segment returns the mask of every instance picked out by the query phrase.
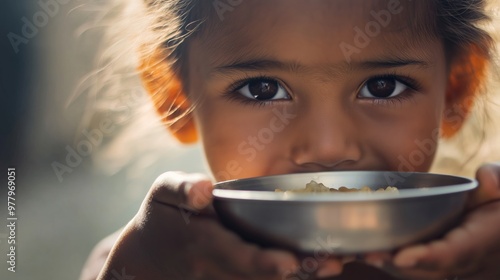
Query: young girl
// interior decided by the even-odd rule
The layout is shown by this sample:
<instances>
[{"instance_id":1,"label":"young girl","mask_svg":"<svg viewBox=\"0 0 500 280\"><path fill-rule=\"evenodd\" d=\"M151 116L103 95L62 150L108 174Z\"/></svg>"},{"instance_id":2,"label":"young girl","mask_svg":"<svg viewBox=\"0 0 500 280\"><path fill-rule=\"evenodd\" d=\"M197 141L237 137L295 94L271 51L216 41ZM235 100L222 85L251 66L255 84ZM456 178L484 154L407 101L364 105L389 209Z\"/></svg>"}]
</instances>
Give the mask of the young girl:
<instances>
[{"instance_id":1,"label":"young girl","mask_svg":"<svg viewBox=\"0 0 500 280\"><path fill-rule=\"evenodd\" d=\"M460 130L483 91L492 54L493 40L479 25L486 19L484 0L331 0L218 0L214 1L164 0L141 0L128 12L145 17L126 16L126 20L134 23L130 29L120 31L126 43L137 47L139 73L155 107L170 132L183 143L201 142L215 181L288 173L347 170L375 170L428 171L434 159L439 138L452 138ZM335 279L500 279L500 166L489 164L478 169L479 188L470 195L468 210L460 224L440 239L403 248L394 253L370 253L353 262L342 256L333 256L311 271L298 255L283 250L264 248L246 242L220 224L211 206L213 181L204 175L167 172L155 181L137 214L122 231L102 242L94 251L84 271L83 279L305 279L331 277Z\"/></svg>"}]
</instances>

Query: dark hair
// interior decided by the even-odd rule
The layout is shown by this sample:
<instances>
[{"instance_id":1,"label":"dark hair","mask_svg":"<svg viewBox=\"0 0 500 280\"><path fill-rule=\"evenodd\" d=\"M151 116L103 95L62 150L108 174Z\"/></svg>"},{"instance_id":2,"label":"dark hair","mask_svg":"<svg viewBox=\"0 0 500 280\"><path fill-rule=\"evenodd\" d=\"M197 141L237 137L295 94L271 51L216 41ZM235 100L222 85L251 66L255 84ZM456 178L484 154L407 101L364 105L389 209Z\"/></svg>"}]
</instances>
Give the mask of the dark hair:
<instances>
[{"instance_id":1,"label":"dark hair","mask_svg":"<svg viewBox=\"0 0 500 280\"><path fill-rule=\"evenodd\" d=\"M425 20L426 29L431 30L438 38L442 39L446 52L450 58L473 45L479 50L481 55L489 60L492 50L492 39L488 33L478 25L490 20L485 11L486 0L419 0L411 5L418 5L423 4L426 9L426 18L421 20ZM185 43L189 41L189 36L196 36L196 33L209 30L216 15L213 1L193 0L144 0L148 11L153 13L158 10L163 12L155 21L155 32L164 32L159 26L165 26L171 31L173 27L177 32L166 32L172 34L162 44L168 52L169 60L173 62L180 62L185 49ZM176 63L177 68L181 70L182 66Z\"/></svg>"},{"instance_id":2,"label":"dark hair","mask_svg":"<svg viewBox=\"0 0 500 280\"><path fill-rule=\"evenodd\" d=\"M435 27L440 38L442 38L446 50L453 55L465 48L474 45L478 48L484 57L490 59L493 45L493 41L489 34L483 29L478 26L490 19L485 11L486 0L437 0L432 2L434 2L436 18Z\"/></svg>"}]
</instances>

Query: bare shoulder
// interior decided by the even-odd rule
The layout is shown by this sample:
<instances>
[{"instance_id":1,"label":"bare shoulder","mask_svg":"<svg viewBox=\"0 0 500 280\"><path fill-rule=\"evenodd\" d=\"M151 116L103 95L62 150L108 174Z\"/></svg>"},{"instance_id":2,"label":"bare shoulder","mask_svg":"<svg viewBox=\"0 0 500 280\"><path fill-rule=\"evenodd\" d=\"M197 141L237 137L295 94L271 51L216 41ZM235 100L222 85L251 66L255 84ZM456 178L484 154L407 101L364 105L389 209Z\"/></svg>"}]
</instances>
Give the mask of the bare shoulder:
<instances>
[{"instance_id":1,"label":"bare shoulder","mask_svg":"<svg viewBox=\"0 0 500 280\"><path fill-rule=\"evenodd\" d=\"M119 236L123 230L123 228L108 236L99 242L94 248L88 258L84 266L80 276L80 280L95 280L99 274L104 265L109 254L112 248L116 242Z\"/></svg>"}]
</instances>

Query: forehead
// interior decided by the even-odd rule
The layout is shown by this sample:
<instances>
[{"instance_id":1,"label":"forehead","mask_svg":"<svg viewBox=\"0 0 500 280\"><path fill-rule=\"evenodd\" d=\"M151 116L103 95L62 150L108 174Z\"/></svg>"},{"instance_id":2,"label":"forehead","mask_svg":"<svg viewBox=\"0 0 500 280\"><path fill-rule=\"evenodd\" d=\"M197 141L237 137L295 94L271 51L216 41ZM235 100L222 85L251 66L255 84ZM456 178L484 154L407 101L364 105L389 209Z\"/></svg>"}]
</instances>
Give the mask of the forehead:
<instances>
[{"instance_id":1,"label":"forehead","mask_svg":"<svg viewBox=\"0 0 500 280\"><path fill-rule=\"evenodd\" d=\"M398 53L404 54L409 49L415 50L427 45L429 41L435 40L431 19L432 9L431 1L379 0L242 0L240 1L216 1L211 7L211 15L202 31L193 41L198 48L208 54L207 59L214 65L226 64L236 60L279 56L282 59L307 61L312 64L344 61L362 59L376 52L380 55ZM217 2L226 4L217 6ZM421 55L427 55L424 51Z\"/></svg>"}]
</instances>

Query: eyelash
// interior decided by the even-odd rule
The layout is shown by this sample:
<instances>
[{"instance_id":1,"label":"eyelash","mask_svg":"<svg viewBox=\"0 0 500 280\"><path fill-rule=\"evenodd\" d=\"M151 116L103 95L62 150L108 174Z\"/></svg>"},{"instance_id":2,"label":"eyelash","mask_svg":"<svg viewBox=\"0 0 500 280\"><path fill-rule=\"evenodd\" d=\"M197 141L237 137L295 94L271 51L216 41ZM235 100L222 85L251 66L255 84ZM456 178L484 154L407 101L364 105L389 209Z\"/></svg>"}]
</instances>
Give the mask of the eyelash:
<instances>
[{"instance_id":1,"label":"eyelash","mask_svg":"<svg viewBox=\"0 0 500 280\"><path fill-rule=\"evenodd\" d=\"M359 92L361 88L365 86L368 81L375 79L384 79L391 78L396 80L408 87L410 92L400 94L394 97L388 98L362 98L365 100L369 100L372 104L377 105L393 105L400 104L405 101L412 98L414 94L419 92L422 88L420 83L414 79L405 75L398 74L394 73L389 73L391 74L386 74L373 76L365 80L358 89L357 92Z\"/></svg>"},{"instance_id":2,"label":"eyelash","mask_svg":"<svg viewBox=\"0 0 500 280\"><path fill-rule=\"evenodd\" d=\"M357 90L357 93L369 80L378 79L383 79L392 78L402 83L409 88L411 92L400 94L394 97L388 98L363 98L364 100L369 99L372 104L377 105L396 105L396 103L401 103L406 100L411 98L416 93L420 91L422 87L420 83L412 78L404 75L393 73L373 76L365 80ZM288 100L277 100L261 101L247 98L236 92L237 91L252 81L256 81L264 79L277 81L283 87L283 83L275 77L263 75L260 76L248 77L235 81L229 86L224 95L228 100L240 102L247 105L251 105L259 107L263 107L277 104L278 103L290 101Z\"/></svg>"},{"instance_id":3,"label":"eyelash","mask_svg":"<svg viewBox=\"0 0 500 280\"><path fill-rule=\"evenodd\" d=\"M271 76L261 75L254 77L247 77L236 81L231 84L224 95L227 98L231 101L235 101L240 102L246 105L251 105L259 107L262 107L276 105L278 104L276 103L287 102L291 100L271 100L261 101L247 98L235 92L242 88L249 83L253 81L263 80L273 80L277 81L279 85L286 89L283 85L284 83L277 78Z\"/></svg>"}]
</instances>

